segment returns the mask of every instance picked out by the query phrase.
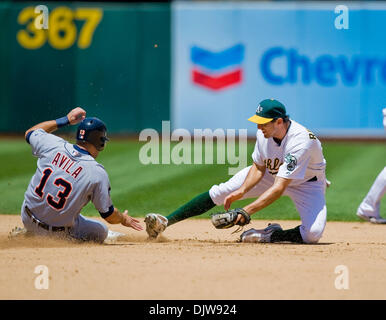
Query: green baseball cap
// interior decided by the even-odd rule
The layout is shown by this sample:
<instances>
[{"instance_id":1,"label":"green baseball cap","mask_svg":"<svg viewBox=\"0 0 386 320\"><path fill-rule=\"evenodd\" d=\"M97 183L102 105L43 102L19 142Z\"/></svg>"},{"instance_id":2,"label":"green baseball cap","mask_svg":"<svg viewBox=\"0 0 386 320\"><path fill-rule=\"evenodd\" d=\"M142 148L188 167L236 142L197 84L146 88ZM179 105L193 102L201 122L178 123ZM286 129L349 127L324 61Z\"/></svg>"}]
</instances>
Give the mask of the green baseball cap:
<instances>
[{"instance_id":1,"label":"green baseball cap","mask_svg":"<svg viewBox=\"0 0 386 320\"><path fill-rule=\"evenodd\" d=\"M248 120L257 124L264 124L278 118L283 118L287 116L285 107L282 103L274 99L266 99L262 101L261 101L258 106L256 110L256 114L248 119Z\"/></svg>"}]
</instances>

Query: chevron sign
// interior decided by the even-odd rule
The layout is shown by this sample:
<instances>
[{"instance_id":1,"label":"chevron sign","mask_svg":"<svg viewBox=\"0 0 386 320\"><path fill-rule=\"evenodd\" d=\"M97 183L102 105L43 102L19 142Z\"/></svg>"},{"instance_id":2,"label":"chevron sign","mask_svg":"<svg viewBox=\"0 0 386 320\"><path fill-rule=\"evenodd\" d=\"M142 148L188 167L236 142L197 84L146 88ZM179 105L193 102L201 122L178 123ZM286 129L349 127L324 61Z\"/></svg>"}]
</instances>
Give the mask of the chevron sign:
<instances>
[{"instance_id":1,"label":"chevron sign","mask_svg":"<svg viewBox=\"0 0 386 320\"><path fill-rule=\"evenodd\" d=\"M193 62L192 77L193 83L212 90L220 90L239 83L242 81L242 73L241 64L244 58L244 47L241 43L219 52L214 52L195 46L191 47L191 61Z\"/></svg>"}]
</instances>

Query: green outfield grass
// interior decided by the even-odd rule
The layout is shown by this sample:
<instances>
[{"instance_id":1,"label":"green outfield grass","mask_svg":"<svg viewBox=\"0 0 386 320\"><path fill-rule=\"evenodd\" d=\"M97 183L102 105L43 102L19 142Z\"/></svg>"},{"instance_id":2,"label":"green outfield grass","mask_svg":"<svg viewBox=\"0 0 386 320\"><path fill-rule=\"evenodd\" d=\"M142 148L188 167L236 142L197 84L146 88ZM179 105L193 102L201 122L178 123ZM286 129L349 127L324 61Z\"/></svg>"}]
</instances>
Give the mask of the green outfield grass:
<instances>
[{"instance_id":1,"label":"green outfield grass","mask_svg":"<svg viewBox=\"0 0 386 320\"><path fill-rule=\"evenodd\" d=\"M110 142L105 150L97 160L104 165L109 175L112 187L111 194L115 206L122 210L127 208L132 216L143 216L149 212L157 212L166 215L196 195L209 189L213 184L217 184L229 179L228 170L229 165L144 165L139 162L139 151L143 143L121 139ZM327 178L332 181L332 187L327 192L328 221L359 221L355 214L358 206L378 174L385 165L386 153L385 145L380 143L359 143L327 142L323 144L325 157L327 161ZM36 169L36 159L32 156L30 146L22 139L8 139L2 138L0 142L0 214L19 214L25 191L30 180ZM258 219L300 219L292 202L288 197L283 197L252 217ZM82 210L85 215L97 216L99 215L91 203ZM386 216L386 196L381 203L382 216ZM248 146L248 162L251 163L250 156L255 143L251 142ZM244 200L235 203L232 207L242 206L252 200ZM206 214L199 217L208 217L209 213L222 210L222 207L216 207Z\"/></svg>"}]
</instances>

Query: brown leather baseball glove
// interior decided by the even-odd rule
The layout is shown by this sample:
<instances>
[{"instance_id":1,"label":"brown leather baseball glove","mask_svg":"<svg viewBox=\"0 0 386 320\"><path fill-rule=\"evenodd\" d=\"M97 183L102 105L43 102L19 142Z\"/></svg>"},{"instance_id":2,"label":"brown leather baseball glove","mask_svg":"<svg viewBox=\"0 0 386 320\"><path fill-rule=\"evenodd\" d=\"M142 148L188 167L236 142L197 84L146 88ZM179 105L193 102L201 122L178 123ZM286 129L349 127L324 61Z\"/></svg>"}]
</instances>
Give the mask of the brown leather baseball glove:
<instances>
[{"instance_id":1,"label":"brown leather baseball glove","mask_svg":"<svg viewBox=\"0 0 386 320\"><path fill-rule=\"evenodd\" d=\"M216 213L211 215L211 220L214 226L218 229L225 229L233 227L236 223L237 218L240 213L244 218L244 222L238 222L237 225L242 226L249 224L251 219L250 216L244 209L240 208L236 208L236 209L229 210L225 212Z\"/></svg>"}]
</instances>

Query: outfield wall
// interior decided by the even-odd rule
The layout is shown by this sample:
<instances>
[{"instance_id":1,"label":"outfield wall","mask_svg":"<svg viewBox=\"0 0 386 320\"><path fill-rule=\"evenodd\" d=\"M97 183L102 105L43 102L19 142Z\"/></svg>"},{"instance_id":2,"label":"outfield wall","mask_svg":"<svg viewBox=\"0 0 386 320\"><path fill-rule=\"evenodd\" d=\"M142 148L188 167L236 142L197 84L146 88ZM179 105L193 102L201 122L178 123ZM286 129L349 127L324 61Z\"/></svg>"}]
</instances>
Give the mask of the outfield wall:
<instances>
[{"instance_id":1,"label":"outfield wall","mask_svg":"<svg viewBox=\"0 0 386 320\"><path fill-rule=\"evenodd\" d=\"M21 132L37 122L62 116L75 106L83 106L89 114L105 119L111 133L138 133L145 128L161 129L161 120L171 120L171 129L218 128L247 129L251 137L255 132L255 126L245 120L254 113L259 100L275 97L286 105L290 115L320 136L337 136L384 137L381 111L386 105L386 3L346 3L348 10L348 29L337 29L335 23L339 14L334 11L337 3L281 2L175 2L171 4L122 4L65 2L49 3L48 30L36 30L34 9L40 2L14 3L2 1L0 7L0 132Z\"/></svg>"},{"instance_id":2,"label":"outfield wall","mask_svg":"<svg viewBox=\"0 0 386 320\"><path fill-rule=\"evenodd\" d=\"M0 105L2 112L0 123L0 132L20 132L40 121L61 116L75 106L83 106L89 114L100 117L106 121L110 132L136 133L145 128L151 127L157 129L161 127L161 120L169 120L170 72L170 8L168 4L128 4L77 3L61 2L48 4L49 13L48 30L36 29L34 8L42 2L14 3L0 2Z\"/></svg>"}]
</instances>

